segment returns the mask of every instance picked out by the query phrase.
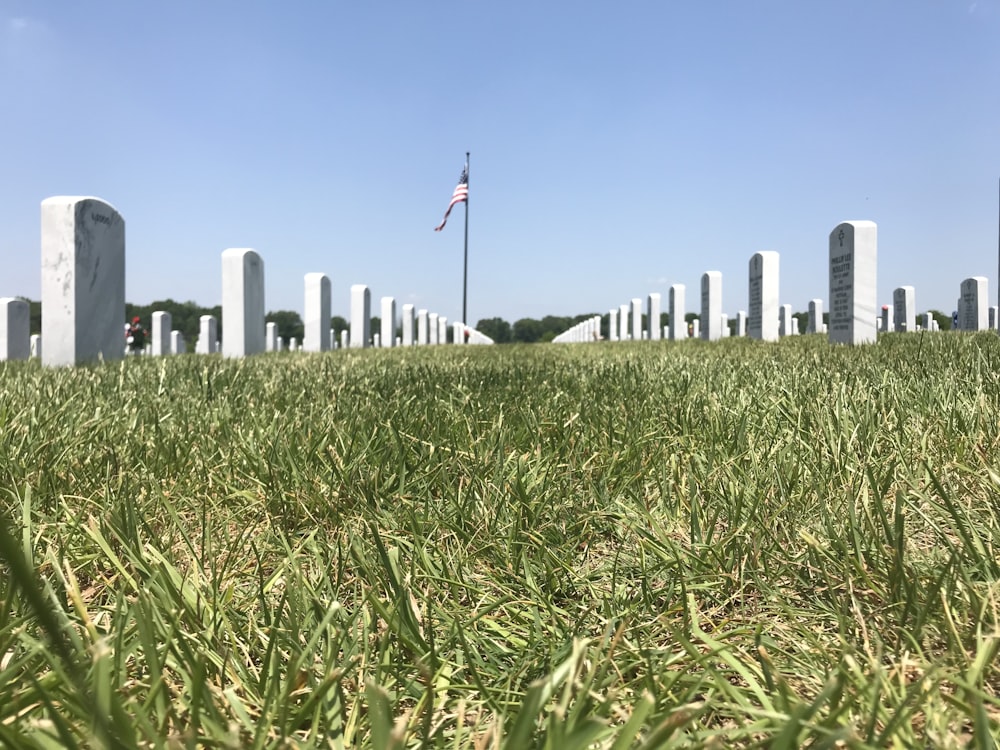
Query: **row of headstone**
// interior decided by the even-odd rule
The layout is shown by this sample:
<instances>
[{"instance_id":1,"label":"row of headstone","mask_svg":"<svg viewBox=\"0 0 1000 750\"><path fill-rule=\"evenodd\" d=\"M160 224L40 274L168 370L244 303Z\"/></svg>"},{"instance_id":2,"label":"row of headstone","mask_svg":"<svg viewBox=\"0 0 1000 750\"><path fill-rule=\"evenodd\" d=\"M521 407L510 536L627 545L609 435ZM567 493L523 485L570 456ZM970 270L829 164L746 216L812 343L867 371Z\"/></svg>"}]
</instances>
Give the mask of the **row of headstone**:
<instances>
[{"instance_id":1,"label":"row of headstone","mask_svg":"<svg viewBox=\"0 0 1000 750\"><path fill-rule=\"evenodd\" d=\"M601 337L601 316L593 316L579 322L566 331L553 338L553 343L583 343L599 341Z\"/></svg>"}]
</instances>

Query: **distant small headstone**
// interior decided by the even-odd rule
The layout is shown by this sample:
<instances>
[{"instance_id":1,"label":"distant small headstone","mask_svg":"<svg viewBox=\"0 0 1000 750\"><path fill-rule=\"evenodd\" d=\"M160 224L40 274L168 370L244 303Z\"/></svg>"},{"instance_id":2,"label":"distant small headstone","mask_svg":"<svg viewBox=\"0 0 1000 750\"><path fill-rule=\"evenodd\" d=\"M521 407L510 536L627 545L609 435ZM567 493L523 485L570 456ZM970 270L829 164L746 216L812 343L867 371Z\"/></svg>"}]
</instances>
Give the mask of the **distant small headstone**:
<instances>
[{"instance_id":1,"label":"distant small headstone","mask_svg":"<svg viewBox=\"0 0 1000 750\"><path fill-rule=\"evenodd\" d=\"M174 330L170 331L170 353L173 355L178 355L186 353L186 345L182 331Z\"/></svg>"},{"instance_id":2,"label":"distant small headstone","mask_svg":"<svg viewBox=\"0 0 1000 750\"><path fill-rule=\"evenodd\" d=\"M619 341L618 314L618 309L613 309L609 311L609 341Z\"/></svg>"},{"instance_id":3,"label":"distant small headstone","mask_svg":"<svg viewBox=\"0 0 1000 750\"><path fill-rule=\"evenodd\" d=\"M669 287L668 306L670 336L670 340L683 340L687 336L685 316L685 286L682 284L674 284Z\"/></svg>"},{"instance_id":4,"label":"distant small headstone","mask_svg":"<svg viewBox=\"0 0 1000 750\"><path fill-rule=\"evenodd\" d=\"M701 310L700 319L707 322L701 332L701 337L706 340L713 341L722 337L721 317L722 303L722 273L717 271L709 271L702 274L701 285Z\"/></svg>"},{"instance_id":5,"label":"distant small headstone","mask_svg":"<svg viewBox=\"0 0 1000 750\"><path fill-rule=\"evenodd\" d=\"M915 290L913 286L902 286L895 289L893 293L893 331L898 332L912 332L916 330Z\"/></svg>"},{"instance_id":6,"label":"distant small headstone","mask_svg":"<svg viewBox=\"0 0 1000 750\"><path fill-rule=\"evenodd\" d=\"M427 309L420 309L417 313L417 345L429 345L429 315Z\"/></svg>"},{"instance_id":7,"label":"distant small headstone","mask_svg":"<svg viewBox=\"0 0 1000 750\"><path fill-rule=\"evenodd\" d=\"M40 334L32 334L30 337L30 357L40 359L42 356L42 339Z\"/></svg>"},{"instance_id":8,"label":"distant small headstone","mask_svg":"<svg viewBox=\"0 0 1000 750\"><path fill-rule=\"evenodd\" d=\"M811 299L808 305L808 314L807 333L820 333L822 324L823 312L823 303L821 299Z\"/></svg>"},{"instance_id":9,"label":"distant small headstone","mask_svg":"<svg viewBox=\"0 0 1000 750\"><path fill-rule=\"evenodd\" d=\"M791 304L783 304L779 306L779 337L786 337L794 334L794 320L792 316L792 308Z\"/></svg>"},{"instance_id":10,"label":"distant small headstone","mask_svg":"<svg viewBox=\"0 0 1000 750\"><path fill-rule=\"evenodd\" d=\"M409 347L414 345L415 324L415 312L413 304L404 304L402 307L402 317L401 326L402 330L401 345L405 347Z\"/></svg>"},{"instance_id":11,"label":"distant small headstone","mask_svg":"<svg viewBox=\"0 0 1000 750\"><path fill-rule=\"evenodd\" d=\"M0 299L0 360L27 360L31 354L30 317L30 306L27 301L15 298L7 297Z\"/></svg>"},{"instance_id":12,"label":"distant small headstone","mask_svg":"<svg viewBox=\"0 0 1000 750\"><path fill-rule=\"evenodd\" d=\"M265 326L265 352L275 352L280 351L280 349L277 322L267 322Z\"/></svg>"},{"instance_id":13,"label":"distant small headstone","mask_svg":"<svg viewBox=\"0 0 1000 750\"><path fill-rule=\"evenodd\" d=\"M744 310L737 311L736 324L736 330L737 336L742 338L747 336L747 314Z\"/></svg>"},{"instance_id":14,"label":"distant small headstone","mask_svg":"<svg viewBox=\"0 0 1000 750\"><path fill-rule=\"evenodd\" d=\"M437 345L439 342L439 332L438 321L439 315L436 313L429 313L428 316L429 340L429 345Z\"/></svg>"},{"instance_id":15,"label":"distant small headstone","mask_svg":"<svg viewBox=\"0 0 1000 750\"><path fill-rule=\"evenodd\" d=\"M448 321L447 316L439 315L438 320L438 342L440 345L444 345L448 343L447 339L448 335Z\"/></svg>"},{"instance_id":16,"label":"distant small headstone","mask_svg":"<svg viewBox=\"0 0 1000 750\"><path fill-rule=\"evenodd\" d=\"M218 328L216 318L212 315L202 315L199 319L199 334L196 346L196 353L207 354L217 353L217 331Z\"/></svg>"}]
</instances>

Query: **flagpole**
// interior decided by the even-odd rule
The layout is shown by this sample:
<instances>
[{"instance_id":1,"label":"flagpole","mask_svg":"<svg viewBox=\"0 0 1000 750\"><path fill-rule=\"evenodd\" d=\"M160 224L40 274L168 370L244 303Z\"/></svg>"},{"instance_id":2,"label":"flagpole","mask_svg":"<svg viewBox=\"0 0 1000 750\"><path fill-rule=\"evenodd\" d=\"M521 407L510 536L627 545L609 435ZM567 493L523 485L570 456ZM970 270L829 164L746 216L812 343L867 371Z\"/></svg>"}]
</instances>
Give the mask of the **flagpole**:
<instances>
[{"instance_id":1,"label":"flagpole","mask_svg":"<svg viewBox=\"0 0 1000 750\"><path fill-rule=\"evenodd\" d=\"M462 320L463 325L469 327L469 322L467 318L467 299L468 255L468 224L469 202L468 193L466 193L465 206L465 226L464 249L463 280L463 297ZM466 152L466 185L468 188L469 172L469 161L470 153Z\"/></svg>"}]
</instances>

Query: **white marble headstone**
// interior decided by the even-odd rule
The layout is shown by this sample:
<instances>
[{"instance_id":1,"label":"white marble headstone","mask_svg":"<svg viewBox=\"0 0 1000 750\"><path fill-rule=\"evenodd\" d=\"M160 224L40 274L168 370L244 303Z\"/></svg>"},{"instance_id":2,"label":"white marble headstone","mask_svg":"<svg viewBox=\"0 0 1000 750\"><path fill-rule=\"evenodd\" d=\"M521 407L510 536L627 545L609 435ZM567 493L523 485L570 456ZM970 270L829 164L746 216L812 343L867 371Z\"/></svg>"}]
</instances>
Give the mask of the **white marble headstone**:
<instances>
[{"instance_id":1,"label":"white marble headstone","mask_svg":"<svg viewBox=\"0 0 1000 750\"><path fill-rule=\"evenodd\" d=\"M417 345L429 345L429 312L425 309L421 309L417 311Z\"/></svg>"},{"instance_id":2,"label":"white marble headstone","mask_svg":"<svg viewBox=\"0 0 1000 750\"><path fill-rule=\"evenodd\" d=\"M823 315L823 303L821 299L816 298L809 301L808 312L809 314L807 328L807 333L819 333L821 328Z\"/></svg>"},{"instance_id":3,"label":"white marble headstone","mask_svg":"<svg viewBox=\"0 0 1000 750\"><path fill-rule=\"evenodd\" d=\"M279 344L278 328L276 322L267 322L265 325L265 352L275 352L280 351L281 348Z\"/></svg>"},{"instance_id":4,"label":"white marble headstone","mask_svg":"<svg viewBox=\"0 0 1000 750\"><path fill-rule=\"evenodd\" d=\"M304 325L303 350L311 352L321 352L329 350L331 323L331 281L326 274L319 272L311 272L304 275Z\"/></svg>"},{"instance_id":5,"label":"white marble headstone","mask_svg":"<svg viewBox=\"0 0 1000 750\"><path fill-rule=\"evenodd\" d=\"M31 354L30 315L30 306L27 301L15 298L6 297L0 299L0 360L27 360Z\"/></svg>"},{"instance_id":6,"label":"white marble headstone","mask_svg":"<svg viewBox=\"0 0 1000 750\"><path fill-rule=\"evenodd\" d=\"M894 315L893 330L897 332L912 332L916 330L915 289L911 286L902 286L895 289L893 295L893 311Z\"/></svg>"},{"instance_id":7,"label":"white marble headstone","mask_svg":"<svg viewBox=\"0 0 1000 750\"><path fill-rule=\"evenodd\" d=\"M721 321L722 309L722 274L718 271L709 271L703 274L701 281L701 307L700 320L706 321L701 331L701 338L710 341L718 340L722 335Z\"/></svg>"},{"instance_id":8,"label":"white marble headstone","mask_svg":"<svg viewBox=\"0 0 1000 750\"><path fill-rule=\"evenodd\" d=\"M260 256L255 250L247 248L229 248L222 253L222 323L223 331L222 352L225 357L241 357L265 352L265 303L264 264Z\"/></svg>"},{"instance_id":9,"label":"white marble headstone","mask_svg":"<svg viewBox=\"0 0 1000 750\"><path fill-rule=\"evenodd\" d=\"M959 325L961 331L982 331L988 329L988 278L980 276L968 278L961 282L959 305Z\"/></svg>"},{"instance_id":10,"label":"white marble headstone","mask_svg":"<svg viewBox=\"0 0 1000 750\"><path fill-rule=\"evenodd\" d=\"M642 323L642 300L639 298L632 298L631 303L630 315L631 317L631 338L635 341L641 341L643 328Z\"/></svg>"},{"instance_id":11,"label":"white marble headstone","mask_svg":"<svg viewBox=\"0 0 1000 750\"><path fill-rule=\"evenodd\" d=\"M164 311L154 311L151 316L152 320L152 329L151 333L152 353L155 356L163 356L171 354L171 341L172 319L171 313Z\"/></svg>"},{"instance_id":12,"label":"white marble headstone","mask_svg":"<svg viewBox=\"0 0 1000 750\"><path fill-rule=\"evenodd\" d=\"M661 340L661 328L660 324L661 314L661 295L658 293L650 293L647 298L647 325L650 340Z\"/></svg>"},{"instance_id":13,"label":"white marble headstone","mask_svg":"<svg viewBox=\"0 0 1000 750\"><path fill-rule=\"evenodd\" d=\"M624 304L619 306L619 338L623 341L627 341L630 339L629 320L630 305Z\"/></svg>"},{"instance_id":14,"label":"white marble headstone","mask_svg":"<svg viewBox=\"0 0 1000 750\"><path fill-rule=\"evenodd\" d=\"M351 299L350 308L351 312L350 325L350 348L366 348L370 346L371 333L370 292L368 287L362 283L351 286Z\"/></svg>"},{"instance_id":15,"label":"white marble headstone","mask_svg":"<svg viewBox=\"0 0 1000 750\"><path fill-rule=\"evenodd\" d=\"M211 315L202 315L199 319L199 334L196 346L196 353L207 354L216 353L217 326L217 322L215 317Z\"/></svg>"},{"instance_id":16,"label":"white marble headstone","mask_svg":"<svg viewBox=\"0 0 1000 750\"><path fill-rule=\"evenodd\" d=\"M793 335L794 320L792 316L792 308L791 304L783 304L779 306L779 336L782 337Z\"/></svg>"},{"instance_id":17,"label":"white marble headstone","mask_svg":"<svg viewBox=\"0 0 1000 750\"><path fill-rule=\"evenodd\" d=\"M853 345L876 342L877 334L875 323L877 312L877 225L871 221L847 221L834 228L829 237L829 342Z\"/></svg>"},{"instance_id":18,"label":"white marble headstone","mask_svg":"<svg viewBox=\"0 0 1000 750\"><path fill-rule=\"evenodd\" d=\"M177 330L172 330L170 333L170 354L177 355L186 353L186 343L182 332Z\"/></svg>"},{"instance_id":19,"label":"white marble headstone","mask_svg":"<svg viewBox=\"0 0 1000 750\"><path fill-rule=\"evenodd\" d=\"M447 344L448 330L448 321L447 316L439 315L438 320L438 337L437 342L442 345Z\"/></svg>"},{"instance_id":20,"label":"white marble headstone","mask_svg":"<svg viewBox=\"0 0 1000 750\"><path fill-rule=\"evenodd\" d=\"M414 345L415 323L415 310L413 304L404 304L402 307L402 320L401 324L402 330L401 345L405 347L409 347Z\"/></svg>"},{"instance_id":21,"label":"white marble headstone","mask_svg":"<svg viewBox=\"0 0 1000 750\"><path fill-rule=\"evenodd\" d=\"M42 356L42 339L40 334L32 334L30 337L30 357L40 359Z\"/></svg>"},{"instance_id":22,"label":"white marble headstone","mask_svg":"<svg viewBox=\"0 0 1000 750\"><path fill-rule=\"evenodd\" d=\"M42 362L47 366L63 366L99 360L118 360L124 358L125 282L125 221L114 208L100 198L61 196L45 199L41 204L41 269L42 335L45 340Z\"/></svg>"},{"instance_id":23,"label":"white marble headstone","mask_svg":"<svg viewBox=\"0 0 1000 750\"><path fill-rule=\"evenodd\" d=\"M775 251L763 251L754 254L749 261L749 287L748 291L749 307L748 325L749 335L752 339L767 341L776 341L779 337L778 322L779 290L779 254Z\"/></svg>"},{"instance_id":24,"label":"white marble headstone","mask_svg":"<svg viewBox=\"0 0 1000 750\"><path fill-rule=\"evenodd\" d=\"M430 345L437 345L439 341L438 313L429 313L428 316L429 342Z\"/></svg>"},{"instance_id":25,"label":"white marble headstone","mask_svg":"<svg viewBox=\"0 0 1000 750\"><path fill-rule=\"evenodd\" d=\"M669 287L668 300L669 330L670 330L669 340L677 341L683 340L687 335L687 330L685 318L685 285L681 284L674 284Z\"/></svg>"},{"instance_id":26,"label":"white marble headstone","mask_svg":"<svg viewBox=\"0 0 1000 750\"><path fill-rule=\"evenodd\" d=\"M619 341L618 312L617 308L609 311L609 341Z\"/></svg>"},{"instance_id":27,"label":"white marble headstone","mask_svg":"<svg viewBox=\"0 0 1000 750\"><path fill-rule=\"evenodd\" d=\"M380 309L381 313L380 322L380 345L384 348L391 348L395 345L396 313L396 302L394 298L390 296L380 298Z\"/></svg>"},{"instance_id":28,"label":"white marble headstone","mask_svg":"<svg viewBox=\"0 0 1000 750\"><path fill-rule=\"evenodd\" d=\"M744 310L737 311L736 324L737 337L747 337L747 314Z\"/></svg>"}]
</instances>

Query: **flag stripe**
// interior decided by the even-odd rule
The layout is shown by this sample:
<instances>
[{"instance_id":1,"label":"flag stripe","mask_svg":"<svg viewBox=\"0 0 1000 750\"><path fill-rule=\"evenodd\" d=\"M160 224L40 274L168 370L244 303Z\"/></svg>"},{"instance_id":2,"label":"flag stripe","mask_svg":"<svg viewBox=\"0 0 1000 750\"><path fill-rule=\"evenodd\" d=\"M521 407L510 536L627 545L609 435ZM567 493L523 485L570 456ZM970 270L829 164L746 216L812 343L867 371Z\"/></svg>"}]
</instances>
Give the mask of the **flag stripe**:
<instances>
[{"instance_id":1,"label":"flag stripe","mask_svg":"<svg viewBox=\"0 0 1000 750\"><path fill-rule=\"evenodd\" d=\"M445 213L442 221L435 229L435 231L441 231L446 224L452 209L457 203L466 202L468 199L468 164L466 164L459 178L459 182L454 191L451 200Z\"/></svg>"}]
</instances>

